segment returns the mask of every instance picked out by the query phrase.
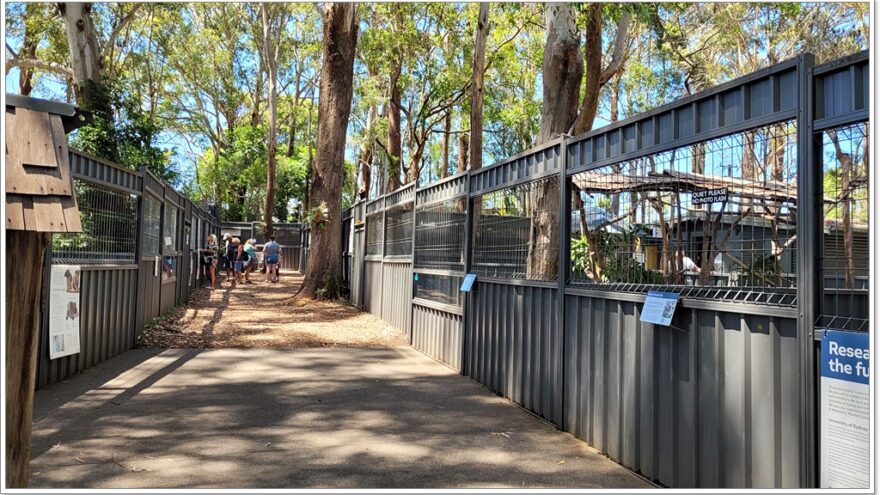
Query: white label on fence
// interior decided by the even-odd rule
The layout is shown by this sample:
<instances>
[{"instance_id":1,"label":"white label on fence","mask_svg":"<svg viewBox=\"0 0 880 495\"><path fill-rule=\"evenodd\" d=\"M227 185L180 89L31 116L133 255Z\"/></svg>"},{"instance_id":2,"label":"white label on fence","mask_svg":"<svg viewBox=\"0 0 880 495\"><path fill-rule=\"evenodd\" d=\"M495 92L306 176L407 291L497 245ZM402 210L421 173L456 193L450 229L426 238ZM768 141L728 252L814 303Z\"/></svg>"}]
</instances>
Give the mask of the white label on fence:
<instances>
[{"instance_id":1,"label":"white label on fence","mask_svg":"<svg viewBox=\"0 0 880 495\"><path fill-rule=\"evenodd\" d=\"M80 352L80 295L81 267L77 265L52 265L49 290L49 349L50 359L54 359Z\"/></svg>"},{"instance_id":2,"label":"white label on fence","mask_svg":"<svg viewBox=\"0 0 880 495\"><path fill-rule=\"evenodd\" d=\"M826 330L821 340L820 429L820 488L870 488L870 400L869 377L869 337L867 333L860 333Z\"/></svg>"},{"instance_id":3,"label":"white label on fence","mask_svg":"<svg viewBox=\"0 0 880 495\"><path fill-rule=\"evenodd\" d=\"M154 277L158 276L159 266L159 261L160 257L158 256L156 256L154 260Z\"/></svg>"},{"instance_id":4,"label":"white label on fence","mask_svg":"<svg viewBox=\"0 0 880 495\"><path fill-rule=\"evenodd\" d=\"M172 239L170 236L166 236L165 239L165 245L168 246L172 245Z\"/></svg>"}]
</instances>

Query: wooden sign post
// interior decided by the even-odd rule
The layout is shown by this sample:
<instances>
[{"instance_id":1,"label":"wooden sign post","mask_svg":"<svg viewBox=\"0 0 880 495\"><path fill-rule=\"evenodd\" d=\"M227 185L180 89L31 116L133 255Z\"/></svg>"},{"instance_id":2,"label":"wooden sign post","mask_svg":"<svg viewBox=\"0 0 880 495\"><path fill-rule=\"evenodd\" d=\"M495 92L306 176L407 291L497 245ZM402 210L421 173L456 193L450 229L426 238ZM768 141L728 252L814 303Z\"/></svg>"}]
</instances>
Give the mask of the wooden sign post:
<instances>
[{"instance_id":1,"label":"wooden sign post","mask_svg":"<svg viewBox=\"0 0 880 495\"><path fill-rule=\"evenodd\" d=\"M6 299L6 481L9 488L27 487L37 355L39 338L40 298L45 253L52 232L78 232L82 231L73 185L66 142L66 133L87 121L86 116L70 105L7 94L5 125L6 149Z\"/></svg>"}]
</instances>

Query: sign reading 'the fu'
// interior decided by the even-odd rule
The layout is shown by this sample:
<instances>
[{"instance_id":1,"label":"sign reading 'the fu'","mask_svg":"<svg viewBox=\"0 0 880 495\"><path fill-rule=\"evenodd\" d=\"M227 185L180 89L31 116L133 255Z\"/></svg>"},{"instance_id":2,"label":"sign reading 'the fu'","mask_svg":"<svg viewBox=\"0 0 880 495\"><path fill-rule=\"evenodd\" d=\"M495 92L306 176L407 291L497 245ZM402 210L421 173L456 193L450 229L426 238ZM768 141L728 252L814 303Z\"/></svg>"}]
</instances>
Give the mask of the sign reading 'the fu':
<instances>
[{"instance_id":1,"label":"sign reading 'the fu'","mask_svg":"<svg viewBox=\"0 0 880 495\"><path fill-rule=\"evenodd\" d=\"M826 330L821 340L820 431L820 488L870 488L870 439L871 435L869 373L869 337L867 333L861 333Z\"/></svg>"}]
</instances>

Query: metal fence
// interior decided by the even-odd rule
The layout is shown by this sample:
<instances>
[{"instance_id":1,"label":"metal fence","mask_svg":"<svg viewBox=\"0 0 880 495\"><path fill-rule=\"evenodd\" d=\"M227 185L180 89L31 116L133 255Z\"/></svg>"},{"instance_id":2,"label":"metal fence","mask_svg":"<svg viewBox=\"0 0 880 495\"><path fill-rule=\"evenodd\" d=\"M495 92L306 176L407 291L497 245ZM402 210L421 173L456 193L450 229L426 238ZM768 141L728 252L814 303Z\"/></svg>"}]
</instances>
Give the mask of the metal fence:
<instances>
[{"instance_id":1,"label":"metal fence","mask_svg":"<svg viewBox=\"0 0 880 495\"><path fill-rule=\"evenodd\" d=\"M564 136L501 162L417 188L413 185L353 207L352 302L407 331L414 346L599 448L619 463L663 485L679 487L817 487L816 330L826 327L855 331L868 330L868 52L818 66L809 53L580 136ZM678 292L681 302L670 327L639 322L647 290ZM458 290L467 273L478 276L470 293Z\"/></svg>"},{"instance_id":2,"label":"metal fence","mask_svg":"<svg viewBox=\"0 0 880 495\"><path fill-rule=\"evenodd\" d=\"M216 218L178 193L147 170L133 171L75 150L68 150L83 230L80 234L54 234L45 261L37 372L37 388L44 388L134 347L139 334L147 323L177 305L185 303L193 291L205 282L207 274L200 262L198 250L206 244L208 233L220 234L220 225ZM49 321L51 266L60 264L78 266L80 271L80 353L50 360Z\"/></svg>"},{"instance_id":3,"label":"metal fence","mask_svg":"<svg viewBox=\"0 0 880 495\"><path fill-rule=\"evenodd\" d=\"M302 264L303 258L303 238L304 226L299 223L274 223L273 228L273 233L275 240L281 248L279 265L282 269L296 271L304 271ZM268 240L264 226L261 222L221 222L221 244L223 235L228 234L244 241L251 238L255 239L259 251Z\"/></svg>"}]
</instances>

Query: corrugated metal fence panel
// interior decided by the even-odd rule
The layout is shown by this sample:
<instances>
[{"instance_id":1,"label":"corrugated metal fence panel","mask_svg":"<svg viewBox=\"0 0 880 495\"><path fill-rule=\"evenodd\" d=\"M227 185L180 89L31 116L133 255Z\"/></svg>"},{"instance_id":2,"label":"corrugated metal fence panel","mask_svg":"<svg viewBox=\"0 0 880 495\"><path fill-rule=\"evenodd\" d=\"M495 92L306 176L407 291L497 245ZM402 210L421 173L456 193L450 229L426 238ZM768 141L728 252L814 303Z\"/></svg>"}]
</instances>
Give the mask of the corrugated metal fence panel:
<instances>
[{"instance_id":1,"label":"corrugated metal fence panel","mask_svg":"<svg viewBox=\"0 0 880 495\"><path fill-rule=\"evenodd\" d=\"M551 288L478 281L474 292L470 293L467 307L468 323L465 333L465 374L486 385L495 391L556 424L561 424L562 406L562 333L558 326L558 290Z\"/></svg>"},{"instance_id":2,"label":"corrugated metal fence panel","mask_svg":"<svg viewBox=\"0 0 880 495\"><path fill-rule=\"evenodd\" d=\"M81 271L80 320L80 353L52 360L49 357L49 344L48 305L45 309L41 331L38 355L37 387L42 388L54 384L131 348L134 342L136 325L135 317L137 269L125 269L111 268L109 269L85 270ZM48 276L43 279L48 283Z\"/></svg>"},{"instance_id":3,"label":"corrugated metal fence panel","mask_svg":"<svg viewBox=\"0 0 880 495\"><path fill-rule=\"evenodd\" d=\"M628 467L667 486L681 487L766 488L799 486L798 367L796 319L679 307L672 325L679 329L639 323L641 303L569 295L566 306L565 377L565 428Z\"/></svg>"},{"instance_id":4,"label":"corrugated metal fence panel","mask_svg":"<svg viewBox=\"0 0 880 495\"><path fill-rule=\"evenodd\" d=\"M382 283L383 263L378 260L365 260L364 265L364 283L365 287L364 294L364 309L373 314L380 317L382 316Z\"/></svg>"},{"instance_id":5,"label":"corrugated metal fence panel","mask_svg":"<svg viewBox=\"0 0 880 495\"><path fill-rule=\"evenodd\" d=\"M301 248L298 246L281 246L281 251L280 266L282 269L300 271L300 256Z\"/></svg>"},{"instance_id":6,"label":"corrugated metal fence panel","mask_svg":"<svg viewBox=\"0 0 880 495\"><path fill-rule=\"evenodd\" d=\"M420 305L413 303L412 342L413 347L459 371L461 370L463 337L462 324L462 317L459 315Z\"/></svg>"},{"instance_id":7,"label":"corrugated metal fence panel","mask_svg":"<svg viewBox=\"0 0 880 495\"><path fill-rule=\"evenodd\" d=\"M411 334L412 267L411 261L399 262L390 262L386 260L382 269L382 292L391 296L382 298L381 313L381 318L409 335Z\"/></svg>"},{"instance_id":8,"label":"corrugated metal fence panel","mask_svg":"<svg viewBox=\"0 0 880 495\"><path fill-rule=\"evenodd\" d=\"M353 253L351 267L352 272L351 277L351 301L355 306L362 307L364 290L364 262L363 258L365 250L365 229L356 227L353 236Z\"/></svg>"},{"instance_id":9,"label":"corrugated metal fence panel","mask_svg":"<svg viewBox=\"0 0 880 495\"><path fill-rule=\"evenodd\" d=\"M138 322L137 330L138 334L143 327L153 319L160 315L160 299L161 267L159 267L159 273L157 276L156 258L141 259L139 267L140 273L138 283L139 310L141 313L141 317Z\"/></svg>"}]
</instances>

